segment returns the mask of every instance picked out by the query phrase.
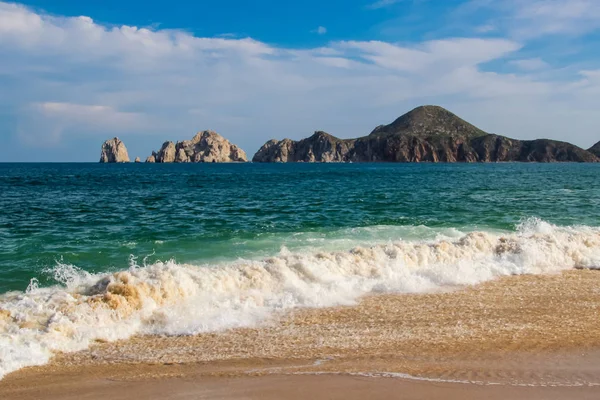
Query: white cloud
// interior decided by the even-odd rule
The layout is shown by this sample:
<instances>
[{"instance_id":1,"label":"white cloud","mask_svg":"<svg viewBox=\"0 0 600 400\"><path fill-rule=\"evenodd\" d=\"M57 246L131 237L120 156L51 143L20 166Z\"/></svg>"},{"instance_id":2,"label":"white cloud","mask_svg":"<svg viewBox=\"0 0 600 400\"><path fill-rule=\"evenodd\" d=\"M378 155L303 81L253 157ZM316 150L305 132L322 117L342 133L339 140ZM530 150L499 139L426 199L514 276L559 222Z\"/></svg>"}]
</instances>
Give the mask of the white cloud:
<instances>
[{"instance_id":1,"label":"white cloud","mask_svg":"<svg viewBox=\"0 0 600 400\"><path fill-rule=\"evenodd\" d=\"M198 130L210 128L218 131L251 154L269 138L305 137L318 128L343 137L351 137L366 134L379 124L388 122L418 104L437 103L459 113L487 130L525 138L543 136L572 140L586 146L596 139L590 125L600 125L598 88L600 84L592 68L573 79L545 80L530 71L524 74L492 72L488 62L518 59L523 42L499 38L449 38L412 44L403 44L378 41L343 41L312 49L280 48L248 38L202 38L183 31L122 26L110 27L99 24L86 17L47 16L22 6L0 2L0 80L4 90L0 92L1 115L13 115L17 122L11 134L25 142L48 146L72 137L97 137L98 143L115 134L124 139L133 154L147 155L165 140L189 139ZM566 111L579 108L581 113L567 125L560 122ZM90 150L90 160L97 157L95 148Z\"/></svg>"},{"instance_id":2,"label":"white cloud","mask_svg":"<svg viewBox=\"0 0 600 400\"><path fill-rule=\"evenodd\" d=\"M497 30L497 27L494 25L490 23L491 24L486 24L475 27L475 32L480 33L488 33L493 32Z\"/></svg>"},{"instance_id":3,"label":"white cloud","mask_svg":"<svg viewBox=\"0 0 600 400\"><path fill-rule=\"evenodd\" d=\"M109 134L113 132L132 131L138 131L151 125L150 118L138 113L118 111L112 107L103 105L89 105L58 102L45 102L41 103L34 103L24 109L24 116L17 128L20 139L33 145L42 146L58 144L69 131L75 131L79 134Z\"/></svg>"},{"instance_id":4,"label":"white cloud","mask_svg":"<svg viewBox=\"0 0 600 400\"><path fill-rule=\"evenodd\" d=\"M404 0L379 0L375 2L368 5L367 8L374 9L378 9L387 7L400 2Z\"/></svg>"},{"instance_id":5,"label":"white cloud","mask_svg":"<svg viewBox=\"0 0 600 400\"><path fill-rule=\"evenodd\" d=\"M515 66L521 70L530 71L538 70L547 68L550 66L545 61L540 58L530 58L528 59L511 60L510 64Z\"/></svg>"},{"instance_id":6,"label":"white cloud","mask_svg":"<svg viewBox=\"0 0 600 400\"><path fill-rule=\"evenodd\" d=\"M127 123L133 121L137 118L137 114L133 113L129 113L119 112L108 106L96 105L85 105L68 103L52 102L41 103L36 105L40 112L46 116L75 118L73 119L83 121L92 119L94 123L108 124L123 123Z\"/></svg>"},{"instance_id":7,"label":"white cloud","mask_svg":"<svg viewBox=\"0 0 600 400\"><path fill-rule=\"evenodd\" d=\"M596 0L520 0L516 2L517 8L514 16L519 20L520 26L517 28L519 33L530 36L540 36L546 34L580 34L595 30L600 28L600 2Z\"/></svg>"},{"instance_id":8,"label":"white cloud","mask_svg":"<svg viewBox=\"0 0 600 400\"><path fill-rule=\"evenodd\" d=\"M461 16L467 16L484 9L492 12L491 21L482 26L497 26L508 32L514 37L525 39L535 38L550 35L570 35L574 36L583 35L600 29L600 1L595 0L471 0L459 8Z\"/></svg>"},{"instance_id":9,"label":"white cloud","mask_svg":"<svg viewBox=\"0 0 600 400\"><path fill-rule=\"evenodd\" d=\"M320 35L323 35L327 33L327 28L323 26L320 26L311 32L316 33Z\"/></svg>"},{"instance_id":10,"label":"white cloud","mask_svg":"<svg viewBox=\"0 0 600 400\"><path fill-rule=\"evenodd\" d=\"M518 50L522 46L516 42L500 39L467 39L460 38L456 39L439 40L426 42L417 47L404 47L380 41L360 42L355 41L341 42L339 46L346 49L355 49L360 52L358 56L374 63L384 68L409 72L422 72L426 69L438 69L442 68L447 70L453 67L476 65L502 57Z\"/></svg>"}]
</instances>

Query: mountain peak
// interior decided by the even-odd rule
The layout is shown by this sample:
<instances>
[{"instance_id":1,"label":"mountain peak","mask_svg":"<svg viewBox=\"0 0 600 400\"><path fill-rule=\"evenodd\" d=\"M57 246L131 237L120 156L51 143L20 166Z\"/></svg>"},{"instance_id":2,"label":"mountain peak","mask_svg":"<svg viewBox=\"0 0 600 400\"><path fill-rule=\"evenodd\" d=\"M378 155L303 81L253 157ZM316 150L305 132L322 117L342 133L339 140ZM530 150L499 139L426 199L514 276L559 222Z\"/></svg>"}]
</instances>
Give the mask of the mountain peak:
<instances>
[{"instance_id":1,"label":"mountain peak","mask_svg":"<svg viewBox=\"0 0 600 400\"><path fill-rule=\"evenodd\" d=\"M316 140L322 139L326 140L330 140L339 141L340 139L324 131L315 131L311 137L309 139Z\"/></svg>"},{"instance_id":2,"label":"mountain peak","mask_svg":"<svg viewBox=\"0 0 600 400\"><path fill-rule=\"evenodd\" d=\"M399 134L421 136L423 137L436 135L473 137L485 135L486 133L442 107L434 105L424 105L416 108L403 115L390 124L378 126L370 135L395 135Z\"/></svg>"}]
</instances>

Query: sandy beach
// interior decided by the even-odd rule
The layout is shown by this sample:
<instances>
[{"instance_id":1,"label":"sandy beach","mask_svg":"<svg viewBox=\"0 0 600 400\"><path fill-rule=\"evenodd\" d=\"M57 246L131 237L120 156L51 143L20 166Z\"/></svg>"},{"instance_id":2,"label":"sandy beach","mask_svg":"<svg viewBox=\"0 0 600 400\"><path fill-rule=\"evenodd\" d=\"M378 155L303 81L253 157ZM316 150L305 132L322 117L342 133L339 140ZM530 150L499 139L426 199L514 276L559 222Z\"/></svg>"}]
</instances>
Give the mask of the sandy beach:
<instances>
[{"instance_id":1,"label":"sandy beach","mask_svg":"<svg viewBox=\"0 0 600 400\"><path fill-rule=\"evenodd\" d=\"M364 298L356 305L321 309L300 309L277 316L259 327L192 336L144 336L113 343L98 343L87 350L69 354L58 354L49 365L24 369L6 376L0 383L0 397L8 399L133 398L177 399L196 398L240 399L245 398L287 399L304 398L326 399L395 398L407 399L436 398L591 399L600 396L600 271L574 270L560 274L506 277L476 286L426 294L375 295Z\"/></svg>"}]
</instances>

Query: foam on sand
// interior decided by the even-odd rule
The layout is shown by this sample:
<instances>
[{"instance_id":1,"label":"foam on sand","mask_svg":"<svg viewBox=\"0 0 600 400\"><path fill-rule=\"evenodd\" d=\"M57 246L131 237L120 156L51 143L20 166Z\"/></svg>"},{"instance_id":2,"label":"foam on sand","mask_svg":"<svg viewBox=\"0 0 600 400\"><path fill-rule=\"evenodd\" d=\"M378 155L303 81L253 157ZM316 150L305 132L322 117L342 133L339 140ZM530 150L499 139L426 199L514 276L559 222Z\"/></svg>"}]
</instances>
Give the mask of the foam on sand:
<instances>
[{"instance_id":1,"label":"foam on sand","mask_svg":"<svg viewBox=\"0 0 600 400\"><path fill-rule=\"evenodd\" d=\"M168 262L142 266L132 265L126 270L110 274L90 274L70 265L59 264L52 272L60 285L41 289L34 282L26 292L12 292L0 296L0 376L26 366L45 364L56 351L72 352L86 348L96 340L110 341L127 338L137 334L191 334L254 325L264 320L277 311L301 307L322 307L353 304L361 296L371 293L420 293L442 288L476 284L501 276L517 274L546 274L573 268L592 268L600 265L600 229L589 227L558 227L532 218L520 225L515 233L505 234L479 231L466 234L457 240L415 241L400 241L369 247L357 247L350 251L303 253L282 252L278 256L258 261L243 261L215 266L198 266Z\"/></svg>"}]
</instances>

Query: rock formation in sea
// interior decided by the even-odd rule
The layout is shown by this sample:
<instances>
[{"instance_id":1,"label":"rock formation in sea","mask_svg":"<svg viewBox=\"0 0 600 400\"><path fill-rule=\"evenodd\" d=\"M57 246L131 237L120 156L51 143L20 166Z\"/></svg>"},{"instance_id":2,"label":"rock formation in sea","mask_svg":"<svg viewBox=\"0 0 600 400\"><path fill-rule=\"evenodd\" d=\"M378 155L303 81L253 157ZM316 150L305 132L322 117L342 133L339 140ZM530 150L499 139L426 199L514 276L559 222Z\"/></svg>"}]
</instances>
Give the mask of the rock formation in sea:
<instances>
[{"instance_id":1,"label":"rock formation in sea","mask_svg":"<svg viewBox=\"0 0 600 400\"><path fill-rule=\"evenodd\" d=\"M119 138L115 137L104 142L102 146L101 151L100 163L119 163L130 162L127 150L123 142Z\"/></svg>"},{"instance_id":2,"label":"rock formation in sea","mask_svg":"<svg viewBox=\"0 0 600 400\"><path fill-rule=\"evenodd\" d=\"M213 131L203 131L196 134L191 140L187 140L175 143L168 141L164 143L158 152L154 152L146 160L146 162L167 163L175 162L179 163L188 162L214 162L218 163L233 162L247 162L247 158L245 152L237 146L231 143L220 135Z\"/></svg>"},{"instance_id":3,"label":"rock formation in sea","mask_svg":"<svg viewBox=\"0 0 600 400\"><path fill-rule=\"evenodd\" d=\"M141 162L140 157L136 157L134 161L136 163L140 163Z\"/></svg>"},{"instance_id":4,"label":"rock formation in sea","mask_svg":"<svg viewBox=\"0 0 600 400\"><path fill-rule=\"evenodd\" d=\"M311 137L298 141L288 139L280 140L271 140L264 144L253 157L253 162L494 162L499 161L548 162L563 161L586 162L599 162L598 156L569 143L545 139L531 140L518 140L485 132L439 106L421 106L400 117L390 124L378 126L369 135L355 139L340 139L322 131L315 132Z\"/></svg>"},{"instance_id":5,"label":"rock formation in sea","mask_svg":"<svg viewBox=\"0 0 600 400\"><path fill-rule=\"evenodd\" d=\"M600 157L600 141L599 141L590 148L587 150L592 153L598 157Z\"/></svg>"}]
</instances>

